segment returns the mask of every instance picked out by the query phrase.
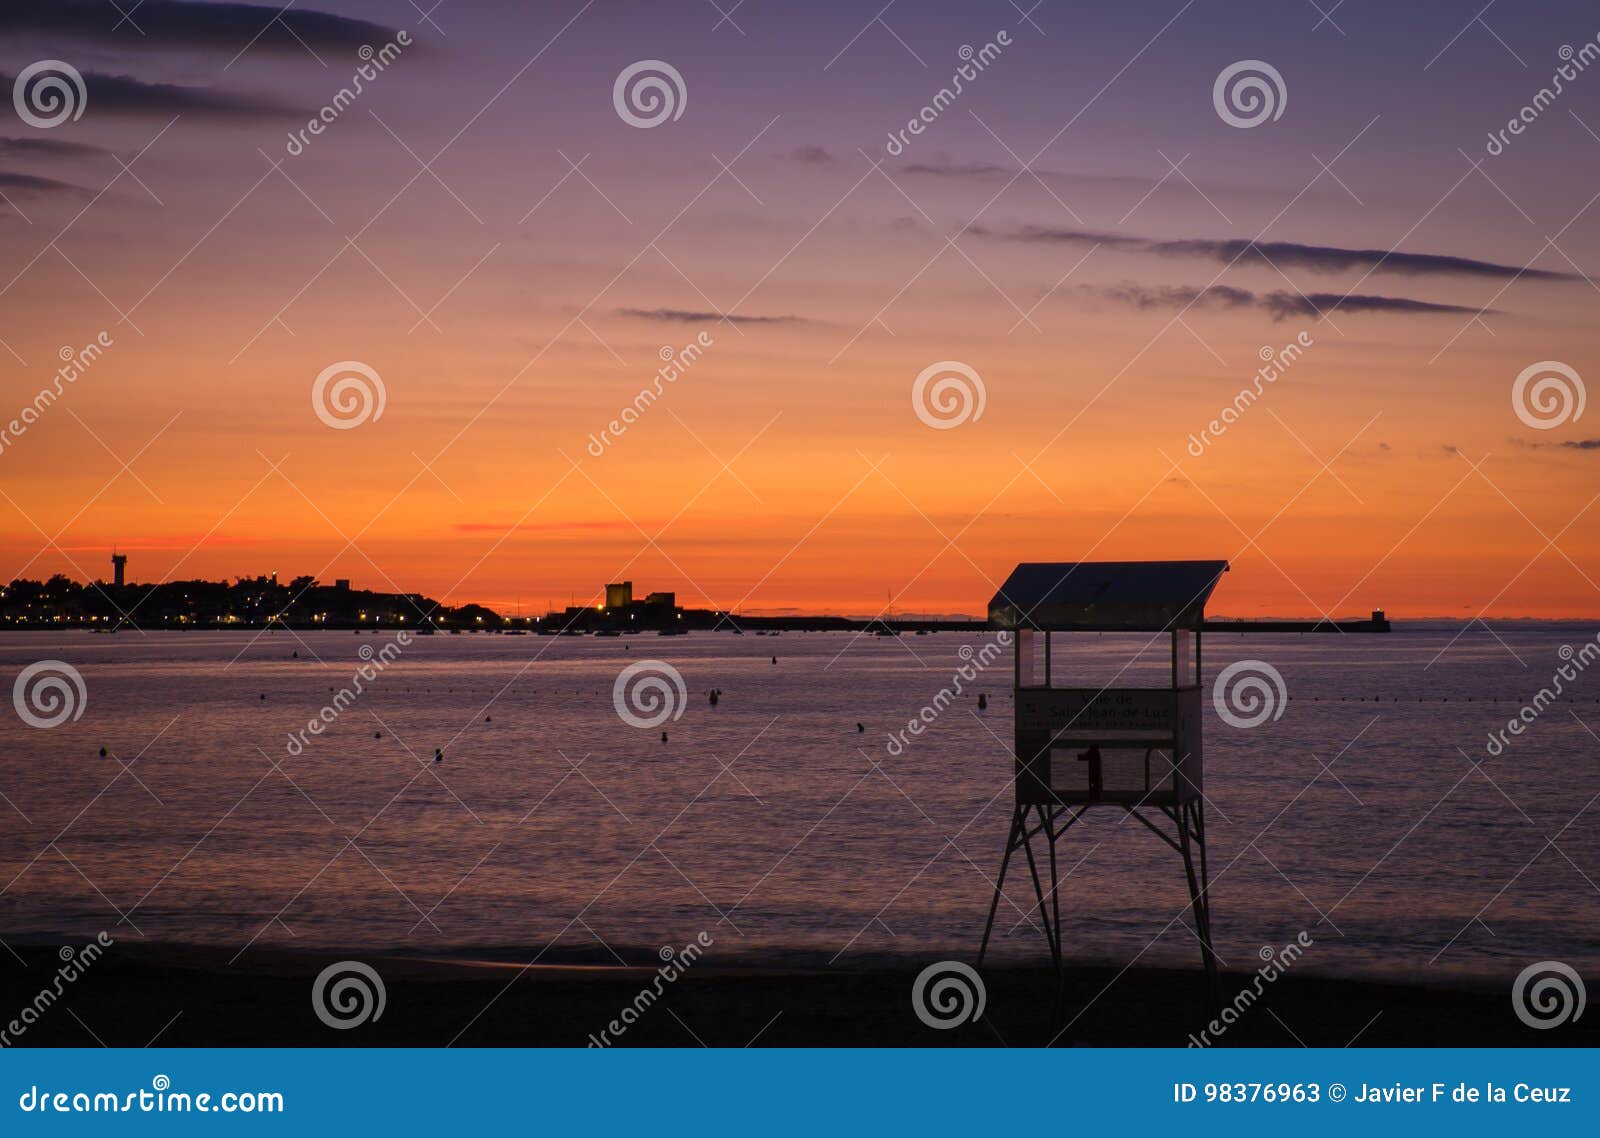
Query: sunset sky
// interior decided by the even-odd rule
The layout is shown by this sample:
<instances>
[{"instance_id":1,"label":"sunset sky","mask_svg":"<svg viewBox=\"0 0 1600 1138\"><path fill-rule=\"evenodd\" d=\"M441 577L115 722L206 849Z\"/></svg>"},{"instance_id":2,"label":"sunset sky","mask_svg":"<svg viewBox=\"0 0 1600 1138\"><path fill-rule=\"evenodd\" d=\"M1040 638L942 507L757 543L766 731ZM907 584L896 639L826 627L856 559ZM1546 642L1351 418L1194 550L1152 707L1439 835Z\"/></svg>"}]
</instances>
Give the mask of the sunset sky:
<instances>
[{"instance_id":1,"label":"sunset sky","mask_svg":"<svg viewBox=\"0 0 1600 1138\"><path fill-rule=\"evenodd\" d=\"M626 578L696 607L776 611L977 613L1016 561L1223 557L1234 564L1212 607L1231 615L1586 616L1600 608L1600 405L1543 430L1518 415L1512 387L1525 368L1555 360L1592 384L1600 372L1600 192L1600 58L1495 147L1488 144L1600 30L1591 4L1446 2L1143 0L1095 8L1058 1L865 3L308 0L290 10L161 0L40 4L0 0L0 69L7 94L34 62L62 60L85 78L81 118L41 127L0 103L0 421L50 386L62 352L106 334L113 346L0 453L0 577L109 576L112 544L130 553L130 580L299 573L528 611L594 599L603 581ZM940 361L960 361L982 380L982 417L935 430L912 405L917 375ZM681 114L644 129L626 122L613 100L618 75L639 60L664 60L682 76ZM382 378L382 417L333 430L312 406L318 373L357 360ZM1213 99L1219 73L1253 59L1282 75L1281 115L1230 126ZM1197 458L1189 445L1276 350L1302 336L1313 345ZM703 332L712 344L611 446L590 445L676 350ZM412 41L309 142L290 141L400 31ZM964 54L1009 39L908 145L889 141L948 85Z\"/></svg>"}]
</instances>

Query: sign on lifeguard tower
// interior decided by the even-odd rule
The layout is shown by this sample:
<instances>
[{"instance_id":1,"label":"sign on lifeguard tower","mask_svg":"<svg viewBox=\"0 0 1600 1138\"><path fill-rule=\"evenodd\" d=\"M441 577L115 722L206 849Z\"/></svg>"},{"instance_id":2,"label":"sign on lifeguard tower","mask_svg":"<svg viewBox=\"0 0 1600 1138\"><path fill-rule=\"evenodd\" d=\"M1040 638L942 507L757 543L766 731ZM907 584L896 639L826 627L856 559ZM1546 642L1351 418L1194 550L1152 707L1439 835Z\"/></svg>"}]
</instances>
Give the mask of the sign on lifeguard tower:
<instances>
[{"instance_id":1,"label":"sign on lifeguard tower","mask_svg":"<svg viewBox=\"0 0 1600 1138\"><path fill-rule=\"evenodd\" d=\"M1015 803L1011 828L978 960L986 953L1009 862L1016 851L1025 850L1052 956L1059 970L1062 960L1056 841L1093 806L1114 807L1137 819L1182 856L1189 885L1194 924L1213 990L1217 975L1210 933L1204 830L1201 649L1205 604L1228 566L1226 561L1019 563L989 604L990 625L1012 631L1015 649ZM1149 633L1151 643L1165 638L1171 653L1164 684L1121 685L1124 667L1109 684L1073 683L1070 652L1057 659L1055 636L1080 633ZM1031 841L1041 834L1047 839L1051 884L1046 892ZM1164 815L1174 833L1155 820Z\"/></svg>"}]
</instances>

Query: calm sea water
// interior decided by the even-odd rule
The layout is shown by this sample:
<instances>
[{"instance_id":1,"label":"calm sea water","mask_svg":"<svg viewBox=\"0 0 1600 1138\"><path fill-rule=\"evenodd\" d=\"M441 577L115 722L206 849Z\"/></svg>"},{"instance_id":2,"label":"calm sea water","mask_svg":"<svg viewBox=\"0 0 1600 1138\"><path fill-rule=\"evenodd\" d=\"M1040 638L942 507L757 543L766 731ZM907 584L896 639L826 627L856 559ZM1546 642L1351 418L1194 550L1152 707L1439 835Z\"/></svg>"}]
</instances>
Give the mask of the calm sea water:
<instances>
[{"instance_id":1,"label":"calm sea water","mask_svg":"<svg viewBox=\"0 0 1600 1138\"><path fill-rule=\"evenodd\" d=\"M36 730L8 707L0 733L0 932L8 940L95 935L228 946L330 946L634 961L707 931L723 959L860 963L887 955L971 958L981 933L1010 812L1010 662L1003 657L898 756L886 751L887 735L929 703L988 634L879 638L834 634L594 638L470 635L417 638L303 749L288 745L389 635L68 633L0 637L0 668L9 683L36 660L66 660L84 677L82 718ZM1447 981L1507 979L1533 960L1560 959L1592 974L1600 958L1600 670L1583 674L1496 758L1486 740L1552 679L1563 647L1593 642L1591 625L1512 624L1490 630L1413 627L1385 636L1207 636L1207 680L1236 659L1269 661L1288 687L1281 717L1243 730L1206 711L1207 816L1218 950L1231 967L1253 968L1263 945L1286 943L1304 929L1315 943L1297 968ZM1078 960L1190 964L1197 946L1179 917L1187 898L1180 862L1153 835L1111 810L1093 811L1062 847L1068 952ZM643 660L666 660L683 675L688 696L681 718L647 729L624 723L612 701L620 669ZM1093 636L1076 638L1057 658L1057 679L1109 680L1143 641ZM1002 904L996 949L1003 958L1044 960L1025 872ZM1148 652L1129 675L1157 672L1161 657Z\"/></svg>"}]
</instances>

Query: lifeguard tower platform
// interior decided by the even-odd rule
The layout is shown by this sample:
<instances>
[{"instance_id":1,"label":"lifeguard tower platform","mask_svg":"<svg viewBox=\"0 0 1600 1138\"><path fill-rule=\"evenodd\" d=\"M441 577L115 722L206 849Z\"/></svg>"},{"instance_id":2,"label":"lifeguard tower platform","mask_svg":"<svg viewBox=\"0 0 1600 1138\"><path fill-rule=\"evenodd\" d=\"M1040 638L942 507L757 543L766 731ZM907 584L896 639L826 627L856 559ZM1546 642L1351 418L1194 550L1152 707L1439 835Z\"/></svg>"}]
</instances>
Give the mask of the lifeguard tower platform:
<instances>
[{"instance_id":1,"label":"lifeguard tower platform","mask_svg":"<svg viewBox=\"0 0 1600 1138\"><path fill-rule=\"evenodd\" d=\"M1217 1000L1217 966L1212 945L1204 825L1201 646L1205 604L1228 566L1226 561L1019 563L989 604L989 624L1013 631L1015 656L1015 801L1011 824L978 959L980 968L988 947L1009 864L1019 850L1025 853L1054 965L1059 973L1063 964L1057 843L1091 808L1117 809L1140 822L1181 856L1188 884L1194 930L1198 939L1213 1001ZM1151 643L1167 638L1170 646L1170 676L1162 686L1118 686L1123 670L1104 686L1074 685L1070 641L1060 653L1054 641L1065 633L1149 633ZM1033 839L1045 838L1049 883L1047 891Z\"/></svg>"}]
</instances>

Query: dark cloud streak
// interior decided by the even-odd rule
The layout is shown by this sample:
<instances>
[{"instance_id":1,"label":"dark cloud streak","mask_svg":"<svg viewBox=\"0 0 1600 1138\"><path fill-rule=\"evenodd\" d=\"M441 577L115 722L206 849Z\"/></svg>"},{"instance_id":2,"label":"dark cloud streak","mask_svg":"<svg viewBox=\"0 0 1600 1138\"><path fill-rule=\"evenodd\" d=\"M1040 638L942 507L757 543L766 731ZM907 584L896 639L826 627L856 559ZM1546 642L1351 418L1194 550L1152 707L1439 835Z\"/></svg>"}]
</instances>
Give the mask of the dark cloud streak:
<instances>
[{"instance_id":1,"label":"dark cloud streak","mask_svg":"<svg viewBox=\"0 0 1600 1138\"><path fill-rule=\"evenodd\" d=\"M119 18L117 6L99 0L0 0L0 33L34 32L92 42L147 47L172 46L219 48L231 54L243 49L304 53L307 48L358 48L366 43L376 48L394 37L395 30L379 24L315 10L238 3L150 1L122 6L129 19Z\"/></svg>"},{"instance_id":2,"label":"dark cloud streak","mask_svg":"<svg viewBox=\"0 0 1600 1138\"><path fill-rule=\"evenodd\" d=\"M1267 312L1275 322L1290 318L1316 319L1329 312L1410 314L1415 315L1478 315L1491 313L1495 310L1429 302L1408 298L1373 295L1346 295L1334 293L1300 294L1281 290L1264 294L1221 284L1198 288L1186 286L1148 286L1126 284L1117 286L1079 285L1079 292L1144 310L1197 308L1202 310L1225 311L1252 309Z\"/></svg>"},{"instance_id":3,"label":"dark cloud streak","mask_svg":"<svg viewBox=\"0 0 1600 1138\"><path fill-rule=\"evenodd\" d=\"M0 156L25 157L96 157L110 155L110 151L93 145L46 138L8 137L0 136Z\"/></svg>"},{"instance_id":4,"label":"dark cloud streak","mask_svg":"<svg viewBox=\"0 0 1600 1138\"><path fill-rule=\"evenodd\" d=\"M616 310L617 316L671 323L692 324L715 323L722 321L737 325L771 325L809 323L808 319L795 315L759 316L749 316L733 314L725 315L707 311L683 310L662 307L653 309L621 308Z\"/></svg>"},{"instance_id":5,"label":"dark cloud streak","mask_svg":"<svg viewBox=\"0 0 1600 1138\"><path fill-rule=\"evenodd\" d=\"M246 121L299 118L307 113L268 96L228 93L206 88L147 82L125 75L112 75L90 72L83 75L87 96L86 105L92 113L103 115L185 115ZM0 72L0 87L10 90L16 81L14 76Z\"/></svg>"},{"instance_id":6,"label":"dark cloud streak","mask_svg":"<svg viewBox=\"0 0 1600 1138\"><path fill-rule=\"evenodd\" d=\"M1006 233L973 226L974 235L1024 243L1105 247L1168 257L1209 259L1223 264L1259 263L1329 274L1356 270L1414 276L1429 275L1472 278L1571 281L1581 279L1577 274L1519 267L1452 255L1347 248L1289 242L1260 242L1238 239L1201 239L1159 240L1137 236L1028 225Z\"/></svg>"}]
</instances>

